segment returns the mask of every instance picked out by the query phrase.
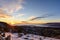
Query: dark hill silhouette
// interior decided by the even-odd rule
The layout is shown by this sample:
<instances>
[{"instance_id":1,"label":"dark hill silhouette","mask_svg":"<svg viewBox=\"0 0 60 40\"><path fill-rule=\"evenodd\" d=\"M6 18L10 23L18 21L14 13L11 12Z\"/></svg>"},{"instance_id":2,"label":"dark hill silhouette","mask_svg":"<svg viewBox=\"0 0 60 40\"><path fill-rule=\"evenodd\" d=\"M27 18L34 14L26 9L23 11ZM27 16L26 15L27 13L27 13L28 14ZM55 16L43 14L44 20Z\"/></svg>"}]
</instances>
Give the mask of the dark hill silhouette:
<instances>
[{"instance_id":1,"label":"dark hill silhouette","mask_svg":"<svg viewBox=\"0 0 60 40\"><path fill-rule=\"evenodd\" d=\"M11 30L11 25L7 24L9 23L4 22L0 22L0 31L9 31L10 28Z\"/></svg>"},{"instance_id":2,"label":"dark hill silhouette","mask_svg":"<svg viewBox=\"0 0 60 40\"><path fill-rule=\"evenodd\" d=\"M4 22L0 22L0 27L8 27L10 25Z\"/></svg>"}]
</instances>

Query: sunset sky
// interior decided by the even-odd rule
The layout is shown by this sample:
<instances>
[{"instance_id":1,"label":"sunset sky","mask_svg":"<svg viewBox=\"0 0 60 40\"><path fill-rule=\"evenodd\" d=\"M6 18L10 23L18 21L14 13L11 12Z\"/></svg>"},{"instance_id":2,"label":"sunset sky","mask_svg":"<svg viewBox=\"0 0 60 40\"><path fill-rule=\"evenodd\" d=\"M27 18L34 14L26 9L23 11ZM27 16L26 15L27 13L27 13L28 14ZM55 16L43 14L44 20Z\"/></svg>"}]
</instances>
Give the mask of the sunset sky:
<instances>
[{"instance_id":1,"label":"sunset sky","mask_svg":"<svg viewBox=\"0 0 60 40\"><path fill-rule=\"evenodd\" d=\"M0 0L0 21L1 21L13 24L16 23L40 23L53 22L60 22L60 0ZM33 19L35 20L32 20Z\"/></svg>"}]
</instances>

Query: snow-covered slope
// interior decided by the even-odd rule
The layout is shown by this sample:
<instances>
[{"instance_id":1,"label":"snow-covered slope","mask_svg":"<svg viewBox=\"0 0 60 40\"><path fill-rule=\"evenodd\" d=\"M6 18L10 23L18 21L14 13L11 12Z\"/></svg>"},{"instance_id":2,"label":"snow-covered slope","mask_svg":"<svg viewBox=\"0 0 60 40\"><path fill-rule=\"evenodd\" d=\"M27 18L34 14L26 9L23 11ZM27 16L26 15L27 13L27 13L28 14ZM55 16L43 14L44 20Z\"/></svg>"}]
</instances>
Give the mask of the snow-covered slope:
<instances>
[{"instance_id":1,"label":"snow-covered slope","mask_svg":"<svg viewBox=\"0 0 60 40\"><path fill-rule=\"evenodd\" d=\"M58 39L47 37L36 35L32 34L28 34L24 35L23 32L21 37L18 37L18 33L5 33L6 38L8 35L11 35L11 40L60 40L60 39Z\"/></svg>"}]
</instances>

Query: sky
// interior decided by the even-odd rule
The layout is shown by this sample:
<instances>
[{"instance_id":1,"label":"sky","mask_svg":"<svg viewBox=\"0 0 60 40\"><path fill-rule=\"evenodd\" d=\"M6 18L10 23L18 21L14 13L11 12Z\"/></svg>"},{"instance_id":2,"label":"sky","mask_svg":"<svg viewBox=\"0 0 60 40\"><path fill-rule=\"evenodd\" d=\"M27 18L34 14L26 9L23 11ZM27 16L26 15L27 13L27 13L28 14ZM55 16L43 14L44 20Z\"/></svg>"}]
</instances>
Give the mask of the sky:
<instances>
[{"instance_id":1,"label":"sky","mask_svg":"<svg viewBox=\"0 0 60 40\"><path fill-rule=\"evenodd\" d=\"M34 23L40 23L53 22L60 22L60 0L0 0L0 21L6 22L14 24L15 23L21 23L19 22L25 23L23 22L27 23L25 22ZM33 19L35 20L32 20Z\"/></svg>"}]
</instances>

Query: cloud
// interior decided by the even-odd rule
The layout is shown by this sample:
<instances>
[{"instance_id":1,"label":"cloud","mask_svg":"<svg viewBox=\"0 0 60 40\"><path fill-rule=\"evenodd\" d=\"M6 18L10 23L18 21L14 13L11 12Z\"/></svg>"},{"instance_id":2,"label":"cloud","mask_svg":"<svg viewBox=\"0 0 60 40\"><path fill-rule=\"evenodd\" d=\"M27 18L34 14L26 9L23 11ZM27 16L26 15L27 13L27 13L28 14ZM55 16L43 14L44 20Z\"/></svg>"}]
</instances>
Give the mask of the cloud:
<instances>
[{"instance_id":1,"label":"cloud","mask_svg":"<svg viewBox=\"0 0 60 40\"><path fill-rule=\"evenodd\" d=\"M30 16L28 19L30 20L31 19L37 18L34 16Z\"/></svg>"},{"instance_id":2,"label":"cloud","mask_svg":"<svg viewBox=\"0 0 60 40\"><path fill-rule=\"evenodd\" d=\"M4 11L0 10L0 18L7 18L12 17L4 12Z\"/></svg>"},{"instance_id":3,"label":"cloud","mask_svg":"<svg viewBox=\"0 0 60 40\"><path fill-rule=\"evenodd\" d=\"M13 13L18 11L19 10L23 9L23 5L22 5L24 1L22 0L0 0L0 9L1 9L8 13Z\"/></svg>"},{"instance_id":4,"label":"cloud","mask_svg":"<svg viewBox=\"0 0 60 40\"><path fill-rule=\"evenodd\" d=\"M10 18L15 18L13 19L19 18L25 15L26 14L20 14L22 13L15 15Z\"/></svg>"},{"instance_id":5,"label":"cloud","mask_svg":"<svg viewBox=\"0 0 60 40\"><path fill-rule=\"evenodd\" d=\"M34 16L29 17L29 20L32 21L38 19L46 18L51 16L55 16L50 14L49 14L45 14L41 16L36 16L38 17Z\"/></svg>"},{"instance_id":6,"label":"cloud","mask_svg":"<svg viewBox=\"0 0 60 40\"><path fill-rule=\"evenodd\" d=\"M16 16L24 16L26 14L19 14Z\"/></svg>"},{"instance_id":7,"label":"cloud","mask_svg":"<svg viewBox=\"0 0 60 40\"><path fill-rule=\"evenodd\" d=\"M31 16L30 18L29 16L29 21L32 21L38 19L44 18L45 17L41 17Z\"/></svg>"}]
</instances>

